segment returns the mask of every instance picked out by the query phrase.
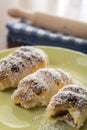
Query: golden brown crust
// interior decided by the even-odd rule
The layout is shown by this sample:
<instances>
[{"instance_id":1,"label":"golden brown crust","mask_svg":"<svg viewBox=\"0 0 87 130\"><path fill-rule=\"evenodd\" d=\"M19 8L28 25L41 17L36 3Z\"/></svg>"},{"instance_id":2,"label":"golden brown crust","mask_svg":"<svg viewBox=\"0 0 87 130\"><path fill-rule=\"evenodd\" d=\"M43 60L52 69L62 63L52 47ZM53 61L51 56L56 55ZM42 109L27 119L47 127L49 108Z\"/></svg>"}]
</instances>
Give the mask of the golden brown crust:
<instances>
[{"instance_id":1,"label":"golden brown crust","mask_svg":"<svg viewBox=\"0 0 87 130\"><path fill-rule=\"evenodd\" d=\"M43 106L47 106L51 97L56 93L57 93L57 91L65 85L68 84L72 83L72 79L70 75L71 74L69 74L61 69L45 68L43 69L41 69L34 73L28 76L27 76L20 81L18 85L18 88L14 93L12 97L15 104L20 104L24 107L26 108L30 108L37 105L41 104ZM26 103L26 98L28 99ZM26 97L24 96L27 95ZM32 99L31 97L32 94ZM30 101L31 98L31 103ZM30 99L29 97L30 95ZM36 105L33 105L34 104Z\"/></svg>"},{"instance_id":2,"label":"golden brown crust","mask_svg":"<svg viewBox=\"0 0 87 130\"><path fill-rule=\"evenodd\" d=\"M48 119L59 119L67 121L66 120L70 123L71 121L73 125L71 126L75 127L80 128L80 126L82 126L84 122L87 117L86 110L87 112L87 90L78 85L74 84L69 84L71 85L67 85L63 87L63 88L59 90L59 92L52 97L49 104L47 108L47 114L46 112Z\"/></svg>"},{"instance_id":3,"label":"golden brown crust","mask_svg":"<svg viewBox=\"0 0 87 130\"><path fill-rule=\"evenodd\" d=\"M27 46L23 46L25 47L21 47L17 50L13 52L8 56L4 58L0 61L0 90L3 90L9 87L16 87L18 83L21 79L27 75L32 73L39 69L40 68L46 67L48 63L48 58L46 54L42 50Z\"/></svg>"},{"instance_id":4,"label":"golden brown crust","mask_svg":"<svg viewBox=\"0 0 87 130\"><path fill-rule=\"evenodd\" d=\"M70 104L71 107L75 107L76 108L80 111L82 111L87 104L87 100L83 97L85 96L80 95L70 91L62 91L64 92L60 92L54 96L53 95L53 99L51 101L50 107L51 106L55 108L61 106L61 105L65 105L69 106Z\"/></svg>"},{"instance_id":5,"label":"golden brown crust","mask_svg":"<svg viewBox=\"0 0 87 130\"><path fill-rule=\"evenodd\" d=\"M80 86L81 85L73 84L69 84L71 85L67 85L67 87L65 86L58 92L61 92L66 91L64 92L69 91L72 93L73 92L82 96L85 98L87 98L87 90Z\"/></svg>"}]
</instances>

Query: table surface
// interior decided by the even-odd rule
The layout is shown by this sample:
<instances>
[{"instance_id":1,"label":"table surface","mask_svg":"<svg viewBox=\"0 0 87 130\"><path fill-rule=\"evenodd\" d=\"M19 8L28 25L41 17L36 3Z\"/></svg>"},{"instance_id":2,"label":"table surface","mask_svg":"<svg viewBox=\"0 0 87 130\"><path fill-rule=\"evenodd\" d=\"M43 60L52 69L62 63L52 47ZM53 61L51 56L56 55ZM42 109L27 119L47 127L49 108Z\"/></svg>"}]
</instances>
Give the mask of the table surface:
<instances>
[{"instance_id":1,"label":"table surface","mask_svg":"<svg viewBox=\"0 0 87 130\"><path fill-rule=\"evenodd\" d=\"M11 6L15 6L22 7L24 9L30 10L33 11L38 11L49 12L53 14L57 14L56 15L68 18L73 19L80 21L87 22L87 0L72 0L74 1L70 0L43 0L45 1L39 0L25 0L27 1L21 0L14 0L16 1L8 0L3 0L2 2L1 0L0 7L0 17L1 15L0 22L0 50L1 50L12 47L16 46L20 46L18 44L8 43L7 40L6 36L8 32L8 30L6 28L6 24L11 21L15 21L15 19L14 19L9 16L8 16L7 12L8 8L13 7Z\"/></svg>"}]
</instances>

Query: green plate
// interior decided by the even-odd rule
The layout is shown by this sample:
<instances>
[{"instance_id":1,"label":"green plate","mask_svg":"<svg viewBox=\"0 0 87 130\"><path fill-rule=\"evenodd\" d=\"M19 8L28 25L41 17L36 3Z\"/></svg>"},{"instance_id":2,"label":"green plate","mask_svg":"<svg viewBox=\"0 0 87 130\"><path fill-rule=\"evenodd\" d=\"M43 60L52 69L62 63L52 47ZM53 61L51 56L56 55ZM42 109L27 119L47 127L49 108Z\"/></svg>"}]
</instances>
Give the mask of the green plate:
<instances>
[{"instance_id":1,"label":"green plate","mask_svg":"<svg viewBox=\"0 0 87 130\"><path fill-rule=\"evenodd\" d=\"M19 106L14 105L11 99L11 96L13 92L13 89L9 89L2 92L0 92L0 130L37 130L73 130L73 129L64 123L62 122L57 123L46 121L44 114L45 114L45 109L44 107L36 108L29 110L27 110ZM77 83L82 85L85 87L87 87L87 55L73 51L67 49L52 47L47 47L39 46L36 48L40 48L44 50L48 55L50 63L49 67L56 67L61 68L68 71L72 74L73 77L76 82ZM16 48L5 50L0 52L0 59L6 56ZM81 130L87 130L87 126L85 124L85 127L81 128Z\"/></svg>"}]
</instances>

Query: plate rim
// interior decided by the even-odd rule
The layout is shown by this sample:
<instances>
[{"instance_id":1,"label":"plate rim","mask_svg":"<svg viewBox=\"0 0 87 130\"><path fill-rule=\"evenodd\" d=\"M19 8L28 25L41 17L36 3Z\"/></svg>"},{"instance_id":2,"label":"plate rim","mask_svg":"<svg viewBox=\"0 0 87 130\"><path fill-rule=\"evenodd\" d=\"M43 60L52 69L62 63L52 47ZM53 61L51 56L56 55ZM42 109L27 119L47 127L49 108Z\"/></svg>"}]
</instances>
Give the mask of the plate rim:
<instances>
[{"instance_id":1,"label":"plate rim","mask_svg":"<svg viewBox=\"0 0 87 130\"><path fill-rule=\"evenodd\" d=\"M74 53L78 55L82 55L87 57L87 53L86 55L85 53L74 50L66 48L59 47L51 46L41 46L35 45L37 46L28 46L30 47L43 48L51 49L49 48L54 49L58 49L63 50L70 53ZM3 53L9 51L13 51L18 48L23 46L24 45L17 47L8 48L1 50L0 49L0 53Z\"/></svg>"}]
</instances>

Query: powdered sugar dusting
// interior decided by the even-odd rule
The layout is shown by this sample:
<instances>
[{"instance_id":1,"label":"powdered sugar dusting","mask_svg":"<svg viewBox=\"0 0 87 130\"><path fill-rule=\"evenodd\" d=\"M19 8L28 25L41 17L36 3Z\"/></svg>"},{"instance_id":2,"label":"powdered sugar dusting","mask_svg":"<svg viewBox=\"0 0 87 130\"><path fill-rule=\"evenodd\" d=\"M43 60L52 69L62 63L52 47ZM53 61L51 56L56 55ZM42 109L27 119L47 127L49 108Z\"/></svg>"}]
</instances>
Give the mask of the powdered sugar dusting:
<instances>
[{"instance_id":1,"label":"powdered sugar dusting","mask_svg":"<svg viewBox=\"0 0 87 130\"><path fill-rule=\"evenodd\" d=\"M61 77L61 71L63 70L58 69L48 68L43 68L45 69L41 69L36 72L32 74L27 76L20 81L19 86L21 86L25 84L27 84L24 86L27 86L29 84L33 90L34 91L38 94L42 92L44 90L48 88L48 89L51 88L53 83L51 82L55 82L57 85L57 83L62 81L63 83L64 81L64 85L65 84L69 82L72 82L72 79L71 81L69 76L67 76L66 72L63 71L63 73L64 73ZM64 79L63 80L63 76L64 74Z\"/></svg>"},{"instance_id":2,"label":"powdered sugar dusting","mask_svg":"<svg viewBox=\"0 0 87 130\"><path fill-rule=\"evenodd\" d=\"M65 122L57 121L59 122L53 121L42 120L40 123L40 125L38 129L39 130L67 130L67 126ZM69 128L69 127L68 126L68 128ZM71 129L72 129L72 128L71 127Z\"/></svg>"},{"instance_id":3,"label":"powdered sugar dusting","mask_svg":"<svg viewBox=\"0 0 87 130\"><path fill-rule=\"evenodd\" d=\"M33 58L34 58L34 59L35 61L35 59L39 61L40 60L46 60L47 62L48 58L46 54L43 50L32 47L26 46L24 48L24 46L20 48L19 51L22 51L26 53L26 54L30 53L30 56ZM33 59L32 59L32 60L33 60Z\"/></svg>"},{"instance_id":4,"label":"powdered sugar dusting","mask_svg":"<svg viewBox=\"0 0 87 130\"><path fill-rule=\"evenodd\" d=\"M87 90L80 86L76 84L72 84L65 86L59 91L69 91L82 95L86 100L87 98Z\"/></svg>"},{"instance_id":5,"label":"powdered sugar dusting","mask_svg":"<svg viewBox=\"0 0 87 130\"><path fill-rule=\"evenodd\" d=\"M9 76L20 73L21 69L22 71L23 69L25 66L25 65L22 61L17 58L13 56L8 56L10 57L7 57L0 61L0 72L6 73L4 72L8 73L8 77Z\"/></svg>"},{"instance_id":6,"label":"powdered sugar dusting","mask_svg":"<svg viewBox=\"0 0 87 130\"><path fill-rule=\"evenodd\" d=\"M74 108L81 112L82 111L87 107L87 91L83 88L82 88L79 86L77 84L75 89L75 83L74 85L70 84L71 85L67 85L61 89L60 89L58 93L53 96L48 106L47 110L48 112L50 108L53 108L54 109L58 107L58 108L63 105L65 106L69 106L69 108L75 107Z\"/></svg>"},{"instance_id":7,"label":"powdered sugar dusting","mask_svg":"<svg viewBox=\"0 0 87 130\"><path fill-rule=\"evenodd\" d=\"M61 84L61 87L65 84L67 83L68 84L72 82L72 79L68 78L66 72L63 71L64 74L62 75L61 74L60 72L63 70L51 68L43 68L45 69L40 69L36 72L35 72L32 74L27 76L20 81L18 85L18 89L14 92L13 97L14 101L16 96L21 99L19 103L20 104L22 105L21 102L27 102L29 106L28 105L29 109L31 105L32 108L32 104L36 105L36 106L38 105L47 106L51 97L58 91L60 87L59 85ZM32 100L33 101L29 102L28 101L30 101L30 98L32 94ZM22 95L26 95L26 97L24 96ZM64 78L63 80L63 76L64 75ZM25 106L25 105L22 106L26 107ZM66 79L65 77L66 75Z\"/></svg>"},{"instance_id":8,"label":"powdered sugar dusting","mask_svg":"<svg viewBox=\"0 0 87 130\"><path fill-rule=\"evenodd\" d=\"M62 104L62 105L66 104L67 105L68 104L74 106L80 110L80 111L84 109L84 108L87 104L87 101L83 96L73 92L67 91L62 91L64 92L60 92L54 96L54 101L53 102L56 102L54 103L55 107L56 107ZM51 101L51 103L52 105L53 103Z\"/></svg>"},{"instance_id":9,"label":"powdered sugar dusting","mask_svg":"<svg viewBox=\"0 0 87 130\"><path fill-rule=\"evenodd\" d=\"M25 76L35 71L40 68L46 67L48 63L48 58L44 51L42 50L27 46L22 46L24 47L21 47L17 50L10 54L5 58L3 58L0 62L0 77L1 79L5 79L7 78L10 80L8 81L12 83L7 85L6 84L6 88L9 87L17 85L18 81L24 77ZM4 87L3 89L5 88L4 85L2 86Z\"/></svg>"}]
</instances>

